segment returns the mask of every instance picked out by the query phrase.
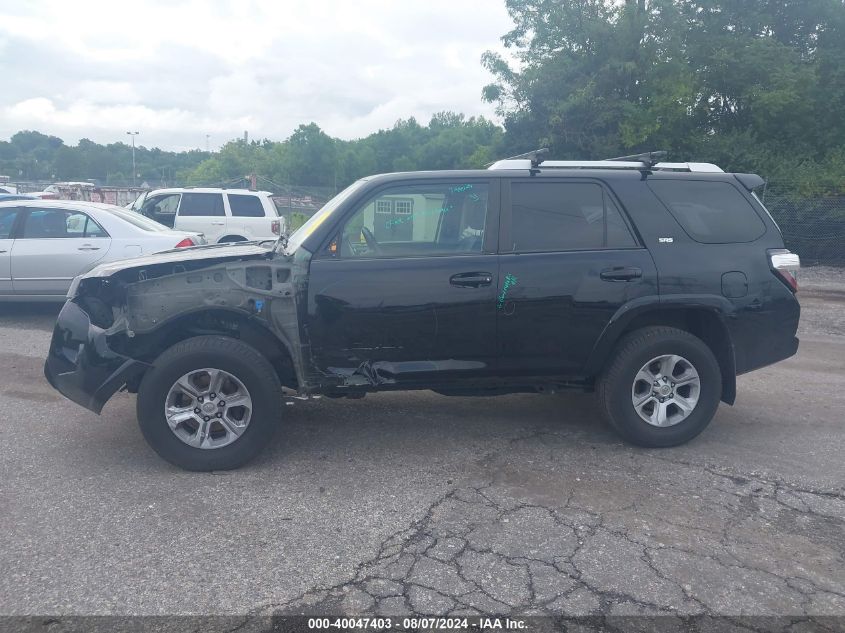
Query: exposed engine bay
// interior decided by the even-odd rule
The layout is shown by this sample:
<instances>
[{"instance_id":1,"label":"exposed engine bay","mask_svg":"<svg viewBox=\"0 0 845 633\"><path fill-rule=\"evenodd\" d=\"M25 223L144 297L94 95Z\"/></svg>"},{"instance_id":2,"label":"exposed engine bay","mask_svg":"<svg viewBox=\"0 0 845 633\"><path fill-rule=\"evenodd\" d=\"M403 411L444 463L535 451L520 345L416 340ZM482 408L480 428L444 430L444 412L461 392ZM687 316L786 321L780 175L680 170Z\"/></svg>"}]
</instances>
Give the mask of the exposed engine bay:
<instances>
[{"instance_id":1,"label":"exposed engine bay","mask_svg":"<svg viewBox=\"0 0 845 633\"><path fill-rule=\"evenodd\" d=\"M172 252L97 267L76 281L69 292L70 303L78 306L90 321L87 353L93 363L115 357L130 359L138 365L138 371L126 371L126 389L135 392L144 368L149 366L161 350L185 338L207 334L221 334L243 340L265 353L276 369L284 387L294 392L307 392L308 381L304 364L309 352L301 340L297 307L305 294L310 253L300 248L295 255L282 254L264 246L252 243L209 248L191 249L194 257L187 257L185 252ZM79 363L73 346L82 341L67 340L66 360Z\"/></svg>"}]
</instances>

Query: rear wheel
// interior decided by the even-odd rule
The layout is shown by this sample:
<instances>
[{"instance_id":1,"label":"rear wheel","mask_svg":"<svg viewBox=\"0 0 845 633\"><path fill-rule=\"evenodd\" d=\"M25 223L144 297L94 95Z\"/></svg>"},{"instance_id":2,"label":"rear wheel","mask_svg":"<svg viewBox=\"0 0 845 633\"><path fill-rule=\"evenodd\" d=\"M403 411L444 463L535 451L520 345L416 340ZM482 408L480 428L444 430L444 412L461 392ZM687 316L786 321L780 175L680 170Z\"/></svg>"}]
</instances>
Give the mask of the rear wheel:
<instances>
[{"instance_id":1,"label":"rear wheel","mask_svg":"<svg viewBox=\"0 0 845 633\"><path fill-rule=\"evenodd\" d=\"M648 447L666 447L681 444L698 435L711 421L718 407L721 395L721 373L717 360L708 346L702 341L688 332L671 327L649 327L632 332L623 338L598 383L598 396L604 416L619 434L632 443Z\"/></svg>"},{"instance_id":2,"label":"rear wheel","mask_svg":"<svg viewBox=\"0 0 845 633\"><path fill-rule=\"evenodd\" d=\"M188 470L205 471L237 468L252 459L271 439L277 428L281 410L282 392L278 378L270 362L254 348L238 340L220 336L203 336L185 340L166 350L154 363L154 367L145 374L138 391L137 414L142 433L153 449L166 460Z\"/></svg>"}]
</instances>

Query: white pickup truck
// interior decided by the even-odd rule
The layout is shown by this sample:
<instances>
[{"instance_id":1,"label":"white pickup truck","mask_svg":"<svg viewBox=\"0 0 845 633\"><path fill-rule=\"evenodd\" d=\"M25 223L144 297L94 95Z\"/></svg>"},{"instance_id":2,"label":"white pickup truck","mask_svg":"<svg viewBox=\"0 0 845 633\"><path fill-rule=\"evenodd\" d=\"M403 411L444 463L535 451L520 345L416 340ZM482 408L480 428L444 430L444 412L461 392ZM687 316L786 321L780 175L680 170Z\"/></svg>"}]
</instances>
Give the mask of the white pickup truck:
<instances>
[{"instance_id":1,"label":"white pickup truck","mask_svg":"<svg viewBox=\"0 0 845 633\"><path fill-rule=\"evenodd\" d=\"M242 189L202 188L169 188L150 191L138 197L130 208L160 223L175 229L202 233L209 243L215 243L276 239L286 231L285 218L280 216L269 192Z\"/></svg>"}]
</instances>

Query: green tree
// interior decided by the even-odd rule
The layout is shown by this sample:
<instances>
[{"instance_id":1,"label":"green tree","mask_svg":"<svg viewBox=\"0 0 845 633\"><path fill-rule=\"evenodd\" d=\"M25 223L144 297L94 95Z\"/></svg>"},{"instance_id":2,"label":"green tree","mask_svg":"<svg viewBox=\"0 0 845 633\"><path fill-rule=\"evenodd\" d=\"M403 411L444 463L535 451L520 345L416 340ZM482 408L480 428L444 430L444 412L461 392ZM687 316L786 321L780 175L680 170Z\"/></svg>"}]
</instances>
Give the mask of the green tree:
<instances>
[{"instance_id":1,"label":"green tree","mask_svg":"<svg viewBox=\"0 0 845 633\"><path fill-rule=\"evenodd\" d=\"M334 140L326 134L314 122L307 125L300 125L286 142L288 151L284 154L287 166L290 182L302 185L333 186L337 179L337 150Z\"/></svg>"},{"instance_id":2,"label":"green tree","mask_svg":"<svg viewBox=\"0 0 845 633\"><path fill-rule=\"evenodd\" d=\"M435 115L427 126L420 125L414 118L397 121L391 129L381 130L361 139L346 141L331 138L314 123L299 126L289 138L282 142L266 141L245 146L241 140L230 143L203 162L186 177L194 184L217 184L253 173L268 179L279 187L306 186L337 190L364 176L382 172L482 167L499 156L503 133L500 127L482 117L468 119L462 114L443 112Z\"/></svg>"},{"instance_id":3,"label":"green tree","mask_svg":"<svg viewBox=\"0 0 845 633\"><path fill-rule=\"evenodd\" d=\"M506 125L505 146L512 152L549 144L555 156L593 159L653 149L669 149L677 160L709 160L736 171L754 170L769 174L799 162L833 162L845 143L845 6L842 0L764 0L756 3L737 0L582 0L507 0L506 5L516 26L502 38L518 64L488 51L482 61L496 80L483 90L483 99L496 103Z\"/></svg>"}]
</instances>

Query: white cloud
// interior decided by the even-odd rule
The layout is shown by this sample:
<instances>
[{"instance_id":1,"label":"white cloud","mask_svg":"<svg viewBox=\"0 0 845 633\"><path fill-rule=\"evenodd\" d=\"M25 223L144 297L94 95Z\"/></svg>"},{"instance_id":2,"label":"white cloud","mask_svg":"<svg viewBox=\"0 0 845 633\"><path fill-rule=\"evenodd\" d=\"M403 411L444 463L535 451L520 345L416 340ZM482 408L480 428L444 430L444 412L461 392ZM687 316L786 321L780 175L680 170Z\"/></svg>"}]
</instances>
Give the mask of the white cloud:
<instances>
[{"instance_id":1,"label":"white cloud","mask_svg":"<svg viewBox=\"0 0 845 633\"><path fill-rule=\"evenodd\" d=\"M37 129L74 142L83 136L102 143L123 140L126 130L140 130L139 144L179 149L204 146L207 133L216 146L249 130L251 138L285 139L299 123L315 122L332 135L353 139L392 125L396 119L413 116L425 123L435 111L448 110L492 117L493 107L480 101L481 87L491 79L479 64L483 50L501 48L499 39L511 26L502 0L355 0L313 0L307 4L294 0L190 1L141 0L131 3L96 0L80 2L45 0L14 4L0 0L0 73L4 88L0 95L0 139L20 129Z\"/></svg>"}]
</instances>

